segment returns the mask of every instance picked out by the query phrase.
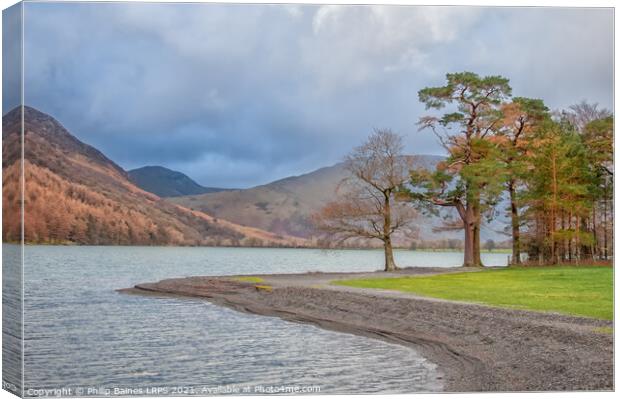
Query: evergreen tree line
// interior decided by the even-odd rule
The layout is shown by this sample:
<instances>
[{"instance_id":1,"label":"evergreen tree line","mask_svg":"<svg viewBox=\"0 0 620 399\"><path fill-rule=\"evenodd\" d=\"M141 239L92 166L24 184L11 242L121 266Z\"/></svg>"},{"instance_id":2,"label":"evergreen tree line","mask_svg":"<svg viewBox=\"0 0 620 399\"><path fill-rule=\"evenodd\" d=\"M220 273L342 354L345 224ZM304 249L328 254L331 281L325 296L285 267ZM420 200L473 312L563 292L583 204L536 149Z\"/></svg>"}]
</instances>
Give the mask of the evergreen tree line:
<instances>
[{"instance_id":1,"label":"evergreen tree line","mask_svg":"<svg viewBox=\"0 0 620 399\"><path fill-rule=\"evenodd\" d=\"M480 233L485 219L491 221L503 212L509 216L510 222L506 232L512 247L511 264L521 264L523 259L531 263L550 264L610 259L613 255L613 114L595 104L581 103L562 111L551 112L541 99L514 97L508 79L501 76L480 76L471 72L446 74L446 85L421 89L417 94L429 113L419 119L419 129L432 131L449 156L432 170L416 168L404 152L403 137L387 129L376 129L363 144L353 149L345 159L345 168L350 174L340 185L344 188L337 197L313 217L314 222L333 244L342 245L362 237L382 243L385 251L385 271L397 270L392 249L393 235L397 233L411 236L416 230L417 219L414 210L439 215L442 209L448 209L446 223L438 230L463 230L464 266L482 266ZM508 209L501 208L504 198L508 201ZM487 249L495 244L486 242Z\"/></svg>"},{"instance_id":2,"label":"evergreen tree line","mask_svg":"<svg viewBox=\"0 0 620 399\"><path fill-rule=\"evenodd\" d=\"M508 79L500 76L482 76L469 72L446 74L446 85L439 87L429 87L419 91L419 98L428 110L441 111L420 118L420 129L432 131L449 155L434 171L412 170L409 184L401 189L401 199L414 202L420 210L433 213L444 207L455 209L458 219L451 224L465 230L464 249L464 266L480 266L480 228L485 218L492 219L500 212L506 212L510 218L509 234L512 241L512 263L519 264L524 259L531 263L552 264L590 260L608 260L613 254L613 114L595 104L581 103L562 111L551 112L541 99L514 97ZM498 209L501 198L508 198L509 209Z\"/></svg>"}]
</instances>

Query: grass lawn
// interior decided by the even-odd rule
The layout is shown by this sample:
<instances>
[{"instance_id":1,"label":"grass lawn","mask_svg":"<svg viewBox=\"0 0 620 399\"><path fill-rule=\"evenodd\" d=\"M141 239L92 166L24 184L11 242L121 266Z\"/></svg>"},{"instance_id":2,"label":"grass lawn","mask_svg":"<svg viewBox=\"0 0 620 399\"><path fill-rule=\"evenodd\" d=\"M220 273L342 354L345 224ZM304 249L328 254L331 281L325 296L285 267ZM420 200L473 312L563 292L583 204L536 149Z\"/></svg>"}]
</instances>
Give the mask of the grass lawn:
<instances>
[{"instance_id":1,"label":"grass lawn","mask_svg":"<svg viewBox=\"0 0 620 399\"><path fill-rule=\"evenodd\" d=\"M611 320L613 316L613 267L598 267L554 266L552 267L519 267L429 276L343 280L332 282L337 285L365 288L388 289L414 293L425 296L507 307L540 311L548 311Z\"/></svg>"}]
</instances>

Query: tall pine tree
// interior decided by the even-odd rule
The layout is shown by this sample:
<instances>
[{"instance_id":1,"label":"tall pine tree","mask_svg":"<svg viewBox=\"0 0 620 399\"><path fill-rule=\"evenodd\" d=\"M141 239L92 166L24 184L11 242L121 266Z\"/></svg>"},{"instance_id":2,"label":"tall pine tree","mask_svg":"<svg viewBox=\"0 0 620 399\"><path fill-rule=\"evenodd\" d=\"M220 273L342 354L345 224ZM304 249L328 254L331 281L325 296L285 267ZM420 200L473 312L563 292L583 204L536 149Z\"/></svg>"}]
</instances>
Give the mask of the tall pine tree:
<instances>
[{"instance_id":1,"label":"tall pine tree","mask_svg":"<svg viewBox=\"0 0 620 399\"><path fill-rule=\"evenodd\" d=\"M411 198L419 203L456 208L464 229L464 266L482 266L480 254L480 237L481 219L484 212L494 206L497 200L502 181L496 153L498 147L492 138L502 120L500 105L511 93L508 79L500 76L480 76L471 72L447 74L445 86L424 88L418 92L420 101L425 104L427 109L440 110L450 106L449 112L439 115L424 116L420 120L421 128L432 130L449 154L448 159L442 163L434 174L419 172L413 172L411 182L414 188L411 192Z\"/></svg>"}]
</instances>

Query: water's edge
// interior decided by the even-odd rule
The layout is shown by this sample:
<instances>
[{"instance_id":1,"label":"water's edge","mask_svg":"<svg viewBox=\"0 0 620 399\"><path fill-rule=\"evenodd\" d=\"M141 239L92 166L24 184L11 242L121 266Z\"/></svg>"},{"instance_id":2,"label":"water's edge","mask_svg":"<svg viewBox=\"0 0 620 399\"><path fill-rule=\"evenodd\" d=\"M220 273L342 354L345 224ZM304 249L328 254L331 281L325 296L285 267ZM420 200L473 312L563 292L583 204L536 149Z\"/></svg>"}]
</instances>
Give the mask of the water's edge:
<instances>
[{"instance_id":1,"label":"water's edge","mask_svg":"<svg viewBox=\"0 0 620 399\"><path fill-rule=\"evenodd\" d=\"M406 393L438 390L436 367L414 349L357 335L337 334L338 329L318 328L315 323L291 323L276 317L264 317L255 312L239 312L204 301L189 301L177 298L149 298L118 294L115 290L142 282L197 275L222 275L320 271L373 271L381 264L381 253L370 251L337 251L281 249L133 247L73 247L27 246L25 250L25 341L25 389L96 387L153 387L175 385L218 385L313 384L322 386L321 393ZM442 264L443 255L401 252L396 255L401 263Z\"/></svg>"}]
</instances>

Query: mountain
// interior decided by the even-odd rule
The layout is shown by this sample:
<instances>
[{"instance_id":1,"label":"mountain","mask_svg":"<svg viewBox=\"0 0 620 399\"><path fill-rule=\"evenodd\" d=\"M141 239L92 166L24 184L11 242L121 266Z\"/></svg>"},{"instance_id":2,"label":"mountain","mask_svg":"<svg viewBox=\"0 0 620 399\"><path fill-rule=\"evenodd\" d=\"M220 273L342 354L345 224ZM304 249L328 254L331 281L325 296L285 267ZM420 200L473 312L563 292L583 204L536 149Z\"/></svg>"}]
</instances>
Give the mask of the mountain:
<instances>
[{"instance_id":1,"label":"mountain","mask_svg":"<svg viewBox=\"0 0 620 399\"><path fill-rule=\"evenodd\" d=\"M222 191L226 191L227 189L204 187L200 185L183 173L175 171L159 166L146 166L128 171L129 177L133 183L144 190L155 194L161 197L172 197L212 193Z\"/></svg>"},{"instance_id":2,"label":"mountain","mask_svg":"<svg viewBox=\"0 0 620 399\"><path fill-rule=\"evenodd\" d=\"M347 175L344 164L340 163L329 167L325 167L312 172L298 176L290 177L267 184L248 189L172 198L171 201L189 208L201 211L237 223L251 226L272 232L276 234L283 234L306 238L310 238L315 232L310 221L310 216L321 208L327 202L334 199L339 184ZM438 156L422 155L412 156L414 166L431 169L444 158Z\"/></svg>"},{"instance_id":3,"label":"mountain","mask_svg":"<svg viewBox=\"0 0 620 399\"><path fill-rule=\"evenodd\" d=\"M163 199L136 186L130 179L129 174L99 151L77 139L52 117L29 107L24 107L24 160L23 165L25 185L24 209L25 238L27 242L40 243L118 244L149 245L299 245L302 241L217 219L205 213L188 209ZM10 242L18 241L20 236L21 175L21 108L17 108L3 116L3 240Z\"/></svg>"}]
</instances>

